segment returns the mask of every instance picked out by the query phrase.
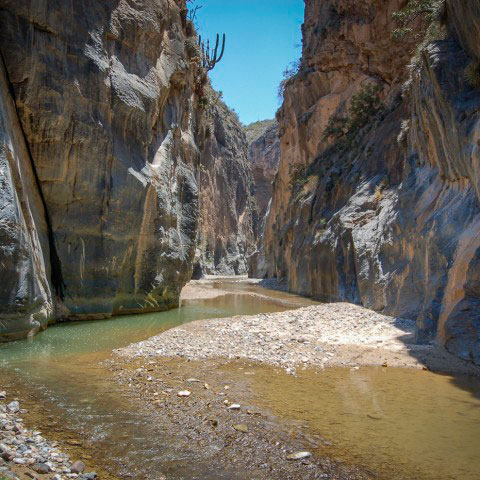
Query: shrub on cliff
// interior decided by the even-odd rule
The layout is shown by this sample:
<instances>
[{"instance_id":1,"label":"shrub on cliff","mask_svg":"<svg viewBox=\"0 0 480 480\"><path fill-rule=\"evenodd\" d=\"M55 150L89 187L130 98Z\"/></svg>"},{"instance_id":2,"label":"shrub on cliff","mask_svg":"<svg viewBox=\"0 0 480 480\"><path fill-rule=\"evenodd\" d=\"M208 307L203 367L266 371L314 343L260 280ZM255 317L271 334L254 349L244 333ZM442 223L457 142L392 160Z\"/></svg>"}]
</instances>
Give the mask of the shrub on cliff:
<instances>
[{"instance_id":1,"label":"shrub on cliff","mask_svg":"<svg viewBox=\"0 0 480 480\"><path fill-rule=\"evenodd\" d=\"M474 88L480 88L480 62L476 61L472 61L465 69L464 75L465 79L470 86Z\"/></svg>"},{"instance_id":2,"label":"shrub on cliff","mask_svg":"<svg viewBox=\"0 0 480 480\"><path fill-rule=\"evenodd\" d=\"M299 59L290 63L288 67L284 70L282 79L278 87L278 96L281 101L283 100L287 83L292 79L299 73L301 66L301 60Z\"/></svg>"},{"instance_id":3,"label":"shrub on cliff","mask_svg":"<svg viewBox=\"0 0 480 480\"><path fill-rule=\"evenodd\" d=\"M410 0L403 8L392 15L399 27L392 32L392 38L398 41L402 39L407 35L412 36L418 41L415 49L410 67L415 69L420 63L421 52L432 42L445 39L446 35L445 21L446 13L445 0ZM422 20L419 25L418 20ZM417 24L415 28L412 27Z\"/></svg>"},{"instance_id":4,"label":"shrub on cliff","mask_svg":"<svg viewBox=\"0 0 480 480\"><path fill-rule=\"evenodd\" d=\"M393 39L400 39L407 35L416 34L419 41L423 40L429 29L432 24L437 22L441 22L445 12L445 0L411 0L400 10L392 14L393 18L400 26L393 31ZM412 25L416 20L422 18L425 26L415 33Z\"/></svg>"},{"instance_id":5,"label":"shrub on cliff","mask_svg":"<svg viewBox=\"0 0 480 480\"><path fill-rule=\"evenodd\" d=\"M370 84L362 87L360 91L352 97L347 117L340 117L335 114L331 116L327 125L324 131L324 139L333 138L336 140L341 140L338 145L342 148L350 147L358 133L362 129L374 118L382 113L385 108L379 96L381 89L380 85L374 85Z\"/></svg>"}]
</instances>

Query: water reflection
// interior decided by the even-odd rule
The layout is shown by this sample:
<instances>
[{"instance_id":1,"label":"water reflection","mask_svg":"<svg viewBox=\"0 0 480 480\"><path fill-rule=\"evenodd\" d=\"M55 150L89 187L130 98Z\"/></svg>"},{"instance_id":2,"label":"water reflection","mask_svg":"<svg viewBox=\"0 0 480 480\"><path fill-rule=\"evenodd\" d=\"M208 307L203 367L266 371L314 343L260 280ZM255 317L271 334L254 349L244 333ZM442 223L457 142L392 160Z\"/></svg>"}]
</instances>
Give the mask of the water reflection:
<instances>
[{"instance_id":1,"label":"water reflection","mask_svg":"<svg viewBox=\"0 0 480 480\"><path fill-rule=\"evenodd\" d=\"M171 478L212 478L212 466L207 465L186 439L168 436L160 429L128 399L123 397L123 393L105 369L99 366L99 362L109 357L112 350L145 339L174 327L194 320L281 311L304 304L297 303L294 296L283 294L270 300L254 296L230 294L207 300L185 301L181 308L165 312L117 317L105 320L59 324L52 326L35 337L0 345L0 376L3 385L7 380L16 388L24 392L23 399L33 395L34 400L29 407L33 409L39 405L64 428L83 437L94 450L101 453L115 473L130 478L158 480L160 472L168 472ZM213 478L243 479L239 472L229 471L228 466L216 465ZM290 301L289 307L277 302L278 297ZM257 293L269 296L269 290L257 288ZM222 288L228 290L232 282L227 282Z\"/></svg>"},{"instance_id":2,"label":"water reflection","mask_svg":"<svg viewBox=\"0 0 480 480\"><path fill-rule=\"evenodd\" d=\"M384 478L403 480L415 478L434 480L448 480L452 479L473 480L480 478L480 456L477 449L480 444L480 384L477 379L470 377L453 377L424 371L388 368L362 368L358 370L335 368L318 372L310 371L301 371L297 380L282 373L272 374L270 370L259 367L257 375L253 377L255 396L258 401L278 415L298 420L306 420L310 431L319 434L327 440L327 445L321 448L322 452L345 461L365 465L381 473ZM463 388L456 388L455 383L461 384Z\"/></svg>"}]
</instances>

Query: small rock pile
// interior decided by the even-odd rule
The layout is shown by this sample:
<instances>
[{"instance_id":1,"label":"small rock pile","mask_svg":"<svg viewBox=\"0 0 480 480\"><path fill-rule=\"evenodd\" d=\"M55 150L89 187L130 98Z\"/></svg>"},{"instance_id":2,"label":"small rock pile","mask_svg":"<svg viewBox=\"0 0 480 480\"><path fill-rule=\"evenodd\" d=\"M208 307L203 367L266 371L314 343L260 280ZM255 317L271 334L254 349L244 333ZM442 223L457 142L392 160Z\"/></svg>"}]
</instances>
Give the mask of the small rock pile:
<instances>
[{"instance_id":1,"label":"small rock pile","mask_svg":"<svg viewBox=\"0 0 480 480\"><path fill-rule=\"evenodd\" d=\"M55 480L77 479L82 480L93 480L98 478L95 472L85 473L85 466L82 461L71 462L68 455L60 451L56 442L49 442L42 436L40 431L31 431L26 428L20 415L28 411L21 409L18 399L8 402L6 392L0 391L0 480L27 478Z\"/></svg>"}]
</instances>

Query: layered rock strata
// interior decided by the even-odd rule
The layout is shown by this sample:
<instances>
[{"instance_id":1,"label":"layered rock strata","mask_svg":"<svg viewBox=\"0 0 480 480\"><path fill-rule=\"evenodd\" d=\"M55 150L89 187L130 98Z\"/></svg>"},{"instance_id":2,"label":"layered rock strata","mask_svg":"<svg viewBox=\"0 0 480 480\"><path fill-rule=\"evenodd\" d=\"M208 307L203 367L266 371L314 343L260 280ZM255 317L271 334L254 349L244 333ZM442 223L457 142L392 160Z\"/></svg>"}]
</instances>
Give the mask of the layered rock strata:
<instances>
[{"instance_id":1,"label":"layered rock strata","mask_svg":"<svg viewBox=\"0 0 480 480\"><path fill-rule=\"evenodd\" d=\"M416 318L416 337L419 342L438 341L463 358L480 363L480 280L477 269L480 259L479 156L480 146L480 89L465 76L466 67L480 60L476 33L480 27L480 13L476 4L448 1L439 28L444 34L428 41L409 68L418 42L416 34L425 28L420 19L413 25L415 31L398 42L391 35L396 26L391 16L407 3L397 0L382 1L307 0L303 33L303 53L300 72L287 83L284 103L279 115L282 156L275 184L264 244L269 275L287 279L290 290L326 301L350 301L393 316ZM366 91L379 97L369 105L382 105L355 131L345 132L345 119L369 113L355 110Z\"/></svg>"}]
</instances>

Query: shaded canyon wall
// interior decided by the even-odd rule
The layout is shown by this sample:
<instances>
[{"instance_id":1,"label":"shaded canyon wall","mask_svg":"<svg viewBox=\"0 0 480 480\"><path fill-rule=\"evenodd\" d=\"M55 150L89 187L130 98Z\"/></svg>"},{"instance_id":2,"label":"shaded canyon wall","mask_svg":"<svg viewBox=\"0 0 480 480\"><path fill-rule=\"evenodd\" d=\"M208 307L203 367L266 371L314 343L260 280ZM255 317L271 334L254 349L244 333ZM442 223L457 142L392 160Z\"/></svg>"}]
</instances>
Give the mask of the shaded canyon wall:
<instances>
[{"instance_id":1,"label":"shaded canyon wall","mask_svg":"<svg viewBox=\"0 0 480 480\"><path fill-rule=\"evenodd\" d=\"M413 33L396 42L390 33L397 27L391 16L407 3L399 0L307 0L303 38L303 53L300 70L287 84L283 106L278 115L282 155L267 223L264 243L268 275L287 279L290 290L326 301L350 301L393 316L417 318L417 340L421 342L439 341L461 357L480 364L480 280L478 267L480 260L480 162L480 81L475 87L465 76L466 67L480 60L477 35L480 28L480 12L477 3L448 1L438 20L444 33L421 50L412 65L412 60L418 41L415 34L425 29L421 19L416 21ZM347 133L341 121L333 124L331 120L350 117L367 85L372 85L380 107L365 121L358 122Z\"/></svg>"},{"instance_id":2,"label":"shaded canyon wall","mask_svg":"<svg viewBox=\"0 0 480 480\"><path fill-rule=\"evenodd\" d=\"M273 192L273 183L279 166L281 153L278 126L277 120L266 120L253 123L245 127L248 144L248 158L254 179L255 189L255 198L257 203L259 220L258 225L258 231L256 249L248 258L249 276L252 277L262 278L267 274L263 243L263 240L267 217Z\"/></svg>"},{"instance_id":3,"label":"shaded canyon wall","mask_svg":"<svg viewBox=\"0 0 480 480\"><path fill-rule=\"evenodd\" d=\"M198 93L198 82L202 75L199 59L188 49L194 34L186 21L185 0L121 0L70 2L39 0L1 0L0 5L0 50L5 69L0 71L0 166L2 173L0 188L0 260L4 279L0 292L0 340L33 333L56 319L102 318L119 314L166 309L177 306L181 288L191 278L197 238L201 191L200 168L208 148L208 116ZM254 235L245 220L244 237Z\"/></svg>"},{"instance_id":4,"label":"shaded canyon wall","mask_svg":"<svg viewBox=\"0 0 480 480\"><path fill-rule=\"evenodd\" d=\"M245 134L236 114L225 105L216 91L208 90L209 104L207 111L207 136L200 160L200 223L194 269L194 278L200 278L204 275L245 275L248 270L247 258L255 249L258 219L254 194L255 190L251 169L247 157L247 143Z\"/></svg>"}]
</instances>

